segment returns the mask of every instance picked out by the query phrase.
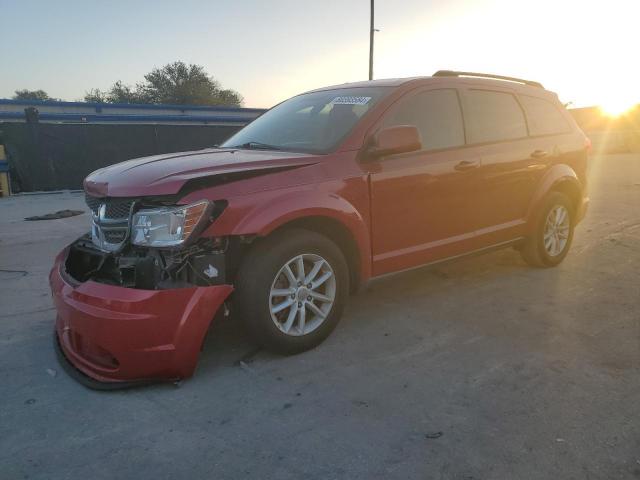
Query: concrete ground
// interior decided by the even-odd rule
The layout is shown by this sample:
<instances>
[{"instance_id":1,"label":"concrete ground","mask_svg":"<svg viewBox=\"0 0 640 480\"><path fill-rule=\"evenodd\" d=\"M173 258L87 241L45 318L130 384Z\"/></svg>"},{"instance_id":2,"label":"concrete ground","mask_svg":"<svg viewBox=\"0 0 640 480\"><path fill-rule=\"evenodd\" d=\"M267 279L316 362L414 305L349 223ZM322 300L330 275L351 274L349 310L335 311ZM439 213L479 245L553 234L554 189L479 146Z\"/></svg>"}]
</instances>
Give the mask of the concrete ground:
<instances>
[{"instance_id":1,"label":"concrete ground","mask_svg":"<svg viewBox=\"0 0 640 480\"><path fill-rule=\"evenodd\" d=\"M640 479L640 155L612 155L595 158L591 174L592 209L578 228L572 251L560 267L548 270L528 269L514 250L505 250L433 269L415 271L377 281L366 292L353 298L339 327L321 347L288 359L253 350L232 321L218 324L207 342L196 376L177 387L167 384L111 393L93 392L74 382L57 364L50 340L54 318L46 277L56 251L88 229L88 214L61 220L25 222L22 217L68 208L84 208L82 194L23 196L0 200L0 479L174 479L178 478L345 479Z\"/></svg>"}]
</instances>

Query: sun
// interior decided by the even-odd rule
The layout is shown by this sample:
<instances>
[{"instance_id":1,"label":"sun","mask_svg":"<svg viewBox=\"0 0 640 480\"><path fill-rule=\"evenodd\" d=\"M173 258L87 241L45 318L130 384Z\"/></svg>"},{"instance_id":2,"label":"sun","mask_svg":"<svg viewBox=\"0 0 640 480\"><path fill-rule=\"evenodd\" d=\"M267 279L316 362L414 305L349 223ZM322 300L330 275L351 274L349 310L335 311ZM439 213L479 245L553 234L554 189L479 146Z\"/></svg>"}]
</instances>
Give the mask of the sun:
<instances>
[{"instance_id":1,"label":"sun","mask_svg":"<svg viewBox=\"0 0 640 480\"><path fill-rule=\"evenodd\" d=\"M627 99L616 98L612 98L608 99L601 103L600 109L604 115L611 117L617 117L625 113L631 109L635 104Z\"/></svg>"}]
</instances>

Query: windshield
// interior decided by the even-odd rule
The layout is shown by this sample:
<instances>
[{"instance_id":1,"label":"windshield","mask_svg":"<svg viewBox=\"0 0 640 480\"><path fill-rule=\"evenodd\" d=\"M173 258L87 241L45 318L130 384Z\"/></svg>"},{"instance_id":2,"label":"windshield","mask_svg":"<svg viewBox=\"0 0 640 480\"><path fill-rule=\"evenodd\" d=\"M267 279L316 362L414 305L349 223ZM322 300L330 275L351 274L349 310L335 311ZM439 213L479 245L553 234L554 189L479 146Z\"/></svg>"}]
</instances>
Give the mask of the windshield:
<instances>
[{"instance_id":1,"label":"windshield","mask_svg":"<svg viewBox=\"0 0 640 480\"><path fill-rule=\"evenodd\" d=\"M293 151L309 153L328 153L347 135L362 116L381 98L389 91L389 87L359 87L313 92L294 97L278 105L255 120L225 142L221 147Z\"/></svg>"}]
</instances>

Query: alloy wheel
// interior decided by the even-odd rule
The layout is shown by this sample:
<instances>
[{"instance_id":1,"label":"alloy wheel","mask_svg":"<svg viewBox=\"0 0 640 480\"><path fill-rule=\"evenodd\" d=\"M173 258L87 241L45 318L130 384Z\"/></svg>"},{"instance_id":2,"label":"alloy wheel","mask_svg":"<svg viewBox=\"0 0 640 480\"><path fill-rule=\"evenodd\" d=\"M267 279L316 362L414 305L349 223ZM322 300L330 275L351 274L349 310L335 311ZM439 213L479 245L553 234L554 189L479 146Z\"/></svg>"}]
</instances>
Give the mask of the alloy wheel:
<instances>
[{"instance_id":1,"label":"alloy wheel","mask_svg":"<svg viewBox=\"0 0 640 480\"><path fill-rule=\"evenodd\" d=\"M544 246L546 252L550 257L555 257L561 254L564 250L568 242L570 231L570 214L566 207L562 205L556 205L548 213L543 234Z\"/></svg>"},{"instance_id":2,"label":"alloy wheel","mask_svg":"<svg viewBox=\"0 0 640 480\"><path fill-rule=\"evenodd\" d=\"M308 334L320 327L329 314L334 303L336 294L336 279L333 269L327 260L316 254L300 254L286 262L276 275L271 287L269 297L269 305L272 321L283 333L293 336L299 336Z\"/></svg>"}]
</instances>

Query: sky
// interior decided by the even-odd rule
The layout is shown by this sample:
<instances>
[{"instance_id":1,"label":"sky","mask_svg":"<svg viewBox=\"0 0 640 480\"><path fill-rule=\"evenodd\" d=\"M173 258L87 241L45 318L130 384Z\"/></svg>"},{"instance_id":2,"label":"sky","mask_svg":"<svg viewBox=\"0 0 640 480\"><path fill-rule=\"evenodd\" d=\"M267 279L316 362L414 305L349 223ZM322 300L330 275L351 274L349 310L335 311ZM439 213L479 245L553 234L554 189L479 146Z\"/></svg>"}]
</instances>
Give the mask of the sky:
<instances>
[{"instance_id":1,"label":"sky","mask_svg":"<svg viewBox=\"0 0 640 480\"><path fill-rule=\"evenodd\" d=\"M54 97L77 101L91 88L106 89L117 80L133 85L152 69L177 60L201 65L225 87L241 92L246 107L268 107L298 93L317 87L367 79L368 72L369 30L369 0L127 0L40 0L0 0L0 98L10 98L16 89L43 89ZM494 73L537 80L575 106L600 105L619 106L640 102L640 65L638 61L640 0L376 0L375 78L383 78L429 75L441 68Z\"/></svg>"}]
</instances>

